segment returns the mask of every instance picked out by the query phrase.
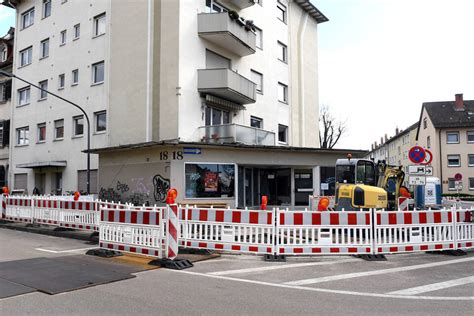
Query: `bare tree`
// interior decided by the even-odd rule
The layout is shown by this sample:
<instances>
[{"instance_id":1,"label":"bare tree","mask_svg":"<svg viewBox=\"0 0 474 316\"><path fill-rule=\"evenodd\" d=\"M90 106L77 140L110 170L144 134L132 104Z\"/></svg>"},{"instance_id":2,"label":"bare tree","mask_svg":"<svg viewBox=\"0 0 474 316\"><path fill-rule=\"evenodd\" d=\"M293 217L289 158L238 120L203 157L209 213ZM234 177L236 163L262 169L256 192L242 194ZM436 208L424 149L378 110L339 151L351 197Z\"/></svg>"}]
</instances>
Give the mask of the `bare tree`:
<instances>
[{"instance_id":1,"label":"bare tree","mask_svg":"<svg viewBox=\"0 0 474 316\"><path fill-rule=\"evenodd\" d=\"M329 110L329 106L325 105L320 107L319 122L319 127L320 131L319 135L320 143L320 147L330 149L334 147L347 130L346 121L336 120Z\"/></svg>"}]
</instances>

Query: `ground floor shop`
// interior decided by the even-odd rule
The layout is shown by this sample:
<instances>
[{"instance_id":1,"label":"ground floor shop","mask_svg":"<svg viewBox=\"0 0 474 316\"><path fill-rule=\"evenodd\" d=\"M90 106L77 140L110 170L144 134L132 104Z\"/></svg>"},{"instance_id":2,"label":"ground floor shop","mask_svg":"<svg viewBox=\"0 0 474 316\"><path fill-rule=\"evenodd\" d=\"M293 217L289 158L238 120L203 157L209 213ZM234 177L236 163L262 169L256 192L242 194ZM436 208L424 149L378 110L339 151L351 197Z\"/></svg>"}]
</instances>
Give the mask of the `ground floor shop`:
<instances>
[{"instance_id":1,"label":"ground floor shop","mask_svg":"<svg viewBox=\"0 0 474 316\"><path fill-rule=\"evenodd\" d=\"M178 191L178 202L185 204L214 205L244 208L255 208L259 206L263 195L268 196L268 205L283 206L307 206L309 195L318 194L332 195L334 191L334 166L337 159L347 156L348 150L330 150L277 147L265 147L191 144L151 144L100 149L93 151L99 155L98 184L99 197L103 199L142 204L164 204L168 188L175 187ZM363 154L358 151L350 151L355 156Z\"/></svg>"}]
</instances>

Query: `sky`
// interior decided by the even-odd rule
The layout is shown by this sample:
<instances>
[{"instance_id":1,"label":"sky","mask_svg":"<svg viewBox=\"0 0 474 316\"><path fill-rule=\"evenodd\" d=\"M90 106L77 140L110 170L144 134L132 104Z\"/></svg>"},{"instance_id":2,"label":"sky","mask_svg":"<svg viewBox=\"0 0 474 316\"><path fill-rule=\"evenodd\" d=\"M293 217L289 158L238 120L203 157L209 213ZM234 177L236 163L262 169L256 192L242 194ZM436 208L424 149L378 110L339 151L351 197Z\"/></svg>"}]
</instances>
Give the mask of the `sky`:
<instances>
[{"instance_id":1,"label":"sky","mask_svg":"<svg viewBox=\"0 0 474 316\"><path fill-rule=\"evenodd\" d=\"M455 93L463 93L466 100L474 100L474 20L471 15L474 10L474 0L311 0L331 21L318 25L319 61L319 85L320 105L327 105L336 118L346 121L347 132L335 148L370 149L370 145L384 135L394 136L396 126L403 130L416 122L419 118L422 103L433 101L453 101ZM0 5L0 34L5 34L10 26L14 25L14 11Z\"/></svg>"}]
</instances>

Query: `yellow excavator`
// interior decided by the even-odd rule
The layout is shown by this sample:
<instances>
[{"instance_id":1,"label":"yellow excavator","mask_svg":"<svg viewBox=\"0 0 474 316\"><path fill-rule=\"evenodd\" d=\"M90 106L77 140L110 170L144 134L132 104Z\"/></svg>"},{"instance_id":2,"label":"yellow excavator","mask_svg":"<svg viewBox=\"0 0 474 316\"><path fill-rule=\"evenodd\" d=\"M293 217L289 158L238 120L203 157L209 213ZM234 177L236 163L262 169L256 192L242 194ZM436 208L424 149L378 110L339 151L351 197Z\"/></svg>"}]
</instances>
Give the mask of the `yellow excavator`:
<instances>
[{"instance_id":1,"label":"yellow excavator","mask_svg":"<svg viewBox=\"0 0 474 316\"><path fill-rule=\"evenodd\" d=\"M401 190L409 191L402 186L404 180L405 174L401 166L389 166L383 160L376 163L372 160L360 159L352 159L350 153L346 159L338 159L336 163L336 202L335 207L336 211L346 211L375 208L391 210L397 209L398 205L398 200Z\"/></svg>"}]
</instances>

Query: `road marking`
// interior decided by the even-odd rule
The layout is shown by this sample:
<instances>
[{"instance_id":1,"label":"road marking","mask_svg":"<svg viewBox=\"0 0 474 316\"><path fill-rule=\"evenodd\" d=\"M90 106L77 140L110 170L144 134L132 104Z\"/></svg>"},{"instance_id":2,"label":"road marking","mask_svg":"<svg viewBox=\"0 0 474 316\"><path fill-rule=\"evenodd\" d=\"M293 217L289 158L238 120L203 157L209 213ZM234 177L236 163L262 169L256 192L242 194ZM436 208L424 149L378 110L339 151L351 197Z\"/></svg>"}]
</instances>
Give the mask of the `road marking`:
<instances>
[{"instance_id":1,"label":"road marking","mask_svg":"<svg viewBox=\"0 0 474 316\"><path fill-rule=\"evenodd\" d=\"M474 283L474 276L467 277L443 282L442 282L425 285L391 292L387 294L402 295L415 295L438 290L466 284Z\"/></svg>"},{"instance_id":2,"label":"road marking","mask_svg":"<svg viewBox=\"0 0 474 316\"><path fill-rule=\"evenodd\" d=\"M362 292L347 291L305 287L293 285L272 283L268 282L259 281L222 276L212 275L202 273L179 270L171 270L159 269L158 271L161 273L171 272L172 273L179 273L198 276L238 282L267 286L290 289L318 292L324 293L339 294L359 296L372 297L387 298L429 300L465 301L474 301L474 296L468 297L449 297L427 296L396 295L392 294L385 294Z\"/></svg>"},{"instance_id":3,"label":"road marking","mask_svg":"<svg viewBox=\"0 0 474 316\"><path fill-rule=\"evenodd\" d=\"M69 253L81 251L93 249L97 249L99 247L95 246L97 247L92 247L76 249L64 250L59 251L55 250L52 250L40 248L35 248L35 250L51 253Z\"/></svg>"},{"instance_id":4,"label":"road marking","mask_svg":"<svg viewBox=\"0 0 474 316\"><path fill-rule=\"evenodd\" d=\"M211 275L221 275L238 274L256 272L275 270L283 269L298 268L300 267L317 266L335 264L343 263L360 261L360 259L347 259L345 260L332 261L316 262L312 262L292 264L288 264L275 266L271 266L252 268L232 270L213 272L207 274Z\"/></svg>"},{"instance_id":5,"label":"road marking","mask_svg":"<svg viewBox=\"0 0 474 316\"><path fill-rule=\"evenodd\" d=\"M306 285L319 283L332 281L349 279L353 278L369 276L384 274L389 273L401 272L434 267L451 264L467 262L474 261L474 258L463 258L465 259L446 260L446 261L424 264L416 265L394 268L354 273L345 274L316 278L287 282L284 284L293 285Z\"/></svg>"}]
</instances>

